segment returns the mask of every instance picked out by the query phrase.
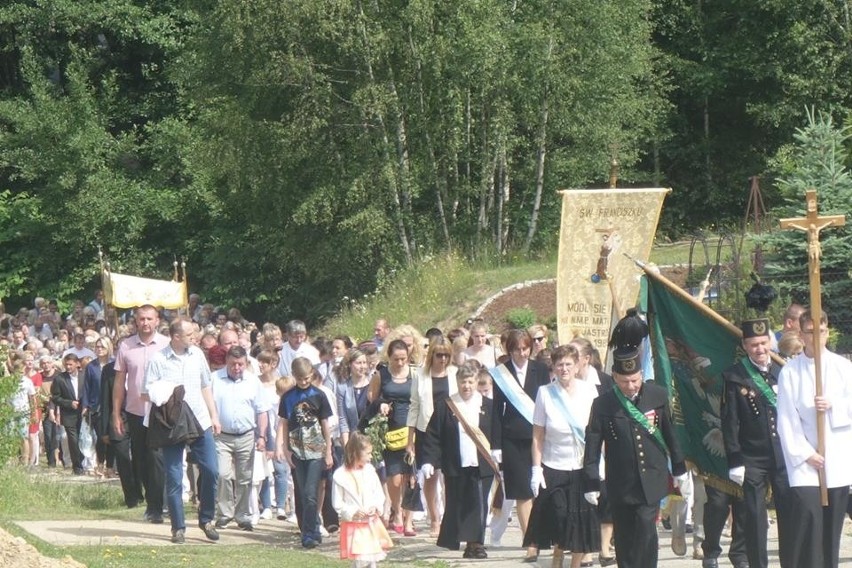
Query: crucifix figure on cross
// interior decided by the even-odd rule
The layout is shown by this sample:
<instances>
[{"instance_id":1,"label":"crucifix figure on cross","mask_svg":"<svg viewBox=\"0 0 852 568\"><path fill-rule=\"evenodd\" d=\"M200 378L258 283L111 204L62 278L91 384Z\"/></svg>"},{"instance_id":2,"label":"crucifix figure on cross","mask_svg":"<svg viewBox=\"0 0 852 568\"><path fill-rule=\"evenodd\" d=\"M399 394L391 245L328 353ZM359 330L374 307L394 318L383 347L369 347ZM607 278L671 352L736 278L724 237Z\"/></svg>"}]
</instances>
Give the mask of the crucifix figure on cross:
<instances>
[{"instance_id":1,"label":"crucifix figure on cross","mask_svg":"<svg viewBox=\"0 0 852 568\"><path fill-rule=\"evenodd\" d=\"M821 248L819 240L819 234L822 229L832 226L841 226L845 224L845 215L819 216L817 202L816 190L811 189L806 192L807 216L802 218L781 219L780 223L782 229L796 229L806 232L808 236L808 247L809 271L818 275L821 255Z\"/></svg>"},{"instance_id":2,"label":"crucifix figure on cross","mask_svg":"<svg viewBox=\"0 0 852 568\"><path fill-rule=\"evenodd\" d=\"M817 193L815 189L808 189L806 193L806 216L799 218L780 219L780 225L782 229L793 229L806 232L808 237L808 256L810 300L810 311L814 320L813 341L816 346L820 346L820 324L822 312L821 301L821 289L820 268L821 248L819 238L820 230L829 227L837 227L845 225L845 215L832 215L820 216L818 211L817 198ZM825 456L825 411L817 411L817 451L821 456ZM822 379L821 352L818 347L814 352L815 372L815 393L817 397L822 397ZM819 476L821 500L823 507L828 504L827 488L824 470L819 470Z\"/></svg>"}]
</instances>

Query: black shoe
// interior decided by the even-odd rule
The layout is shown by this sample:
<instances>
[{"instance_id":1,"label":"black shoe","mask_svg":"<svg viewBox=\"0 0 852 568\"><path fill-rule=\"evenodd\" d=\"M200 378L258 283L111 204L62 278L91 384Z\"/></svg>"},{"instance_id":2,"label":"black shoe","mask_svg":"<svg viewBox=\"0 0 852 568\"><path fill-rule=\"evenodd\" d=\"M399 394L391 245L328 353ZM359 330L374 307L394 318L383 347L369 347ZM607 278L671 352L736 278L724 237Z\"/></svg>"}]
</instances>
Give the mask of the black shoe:
<instances>
[{"instance_id":1,"label":"black shoe","mask_svg":"<svg viewBox=\"0 0 852 568\"><path fill-rule=\"evenodd\" d=\"M177 529L172 532L171 542L177 544L181 544L185 543L185 529Z\"/></svg>"},{"instance_id":2,"label":"black shoe","mask_svg":"<svg viewBox=\"0 0 852 568\"><path fill-rule=\"evenodd\" d=\"M212 541L218 541L220 537L215 525L211 520L206 523L198 525L204 533L207 538Z\"/></svg>"},{"instance_id":3,"label":"black shoe","mask_svg":"<svg viewBox=\"0 0 852 568\"><path fill-rule=\"evenodd\" d=\"M718 560L715 558L706 558L702 560L702 568L718 568Z\"/></svg>"},{"instance_id":4,"label":"black shoe","mask_svg":"<svg viewBox=\"0 0 852 568\"><path fill-rule=\"evenodd\" d=\"M611 566L616 564L616 560L614 556L610 557L599 556L599 562L602 567L606 567Z\"/></svg>"},{"instance_id":5,"label":"black shoe","mask_svg":"<svg viewBox=\"0 0 852 568\"><path fill-rule=\"evenodd\" d=\"M692 534L693 532L693 525L691 524L686 524L685 527L685 533L688 534Z\"/></svg>"},{"instance_id":6,"label":"black shoe","mask_svg":"<svg viewBox=\"0 0 852 568\"><path fill-rule=\"evenodd\" d=\"M240 530L251 532L254 528L251 522L241 522L237 524L237 525Z\"/></svg>"},{"instance_id":7,"label":"black shoe","mask_svg":"<svg viewBox=\"0 0 852 568\"><path fill-rule=\"evenodd\" d=\"M146 512L143 516L144 520L152 524L163 524L163 518L162 514L159 514Z\"/></svg>"}]
</instances>

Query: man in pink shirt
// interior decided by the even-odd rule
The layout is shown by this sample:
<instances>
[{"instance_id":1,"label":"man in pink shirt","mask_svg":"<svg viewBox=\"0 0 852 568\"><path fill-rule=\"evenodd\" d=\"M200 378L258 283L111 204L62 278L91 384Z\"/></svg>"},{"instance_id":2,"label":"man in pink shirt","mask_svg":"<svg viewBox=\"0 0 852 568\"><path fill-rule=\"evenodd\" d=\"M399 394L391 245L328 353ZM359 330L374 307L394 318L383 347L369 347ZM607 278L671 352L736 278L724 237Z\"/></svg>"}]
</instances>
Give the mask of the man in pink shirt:
<instances>
[{"instance_id":1,"label":"man in pink shirt","mask_svg":"<svg viewBox=\"0 0 852 568\"><path fill-rule=\"evenodd\" d=\"M133 470L137 484L140 480L145 490L146 507L145 520L160 525L163 521L164 478L163 459L160 449L147 448L147 428L142 424L150 405L141 397L146 365L153 355L168 346L169 338L157 332L159 317L157 309L150 305L143 305L135 309L137 333L122 342L116 355L115 368L116 375L113 394L113 427L117 435L124 435L125 426L121 416L121 409L126 410L127 432L130 438Z\"/></svg>"}]
</instances>

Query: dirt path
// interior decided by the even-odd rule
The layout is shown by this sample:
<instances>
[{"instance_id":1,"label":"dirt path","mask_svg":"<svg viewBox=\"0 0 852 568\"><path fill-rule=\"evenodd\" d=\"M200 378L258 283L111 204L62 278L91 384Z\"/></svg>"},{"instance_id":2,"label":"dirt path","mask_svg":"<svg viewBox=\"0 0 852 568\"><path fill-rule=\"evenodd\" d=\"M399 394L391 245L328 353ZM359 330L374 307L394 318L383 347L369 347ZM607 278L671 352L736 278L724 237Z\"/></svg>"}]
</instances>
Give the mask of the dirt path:
<instances>
[{"instance_id":1,"label":"dirt path","mask_svg":"<svg viewBox=\"0 0 852 568\"><path fill-rule=\"evenodd\" d=\"M61 559L55 559L43 556L31 545L22 538L14 536L0 528L0 567L19 568L85 568L84 565L67 556Z\"/></svg>"}]
</instances>

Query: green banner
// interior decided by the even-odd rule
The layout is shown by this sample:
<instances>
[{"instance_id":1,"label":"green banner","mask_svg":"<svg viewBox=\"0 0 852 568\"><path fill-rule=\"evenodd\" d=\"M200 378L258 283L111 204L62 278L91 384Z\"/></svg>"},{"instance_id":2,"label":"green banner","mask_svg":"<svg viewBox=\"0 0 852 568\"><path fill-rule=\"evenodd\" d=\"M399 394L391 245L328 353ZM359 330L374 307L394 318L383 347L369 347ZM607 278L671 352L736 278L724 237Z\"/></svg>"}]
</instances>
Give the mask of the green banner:
<instances>
[{"instance_id":1,"label":"green banner","mask_svg":"<svg viewBox=\"0 0 852 568\"><path fill-rule=\"evenodd\" d=\"M654 360L655 381L668 389L676 434L688 461L698 469L707 484L735 495L737 487L729 481L720 420L720 406L723 390L721 373L735 363L741 343L740 339L701 312L698 307L671 293L666 286L653 278L644 277L647 281L649 323Z\"/></svg>"}]
</instances>

